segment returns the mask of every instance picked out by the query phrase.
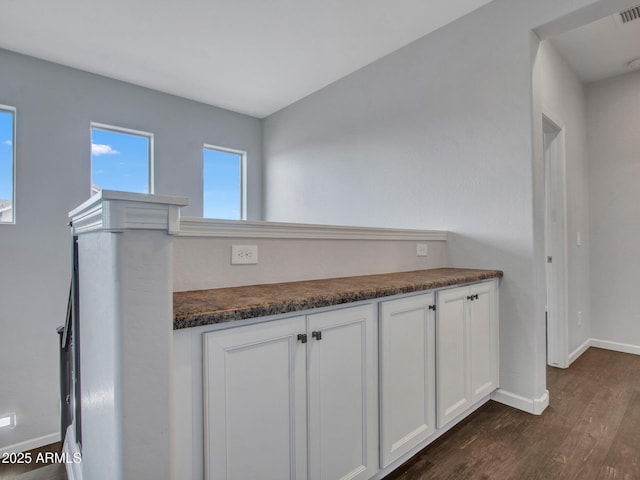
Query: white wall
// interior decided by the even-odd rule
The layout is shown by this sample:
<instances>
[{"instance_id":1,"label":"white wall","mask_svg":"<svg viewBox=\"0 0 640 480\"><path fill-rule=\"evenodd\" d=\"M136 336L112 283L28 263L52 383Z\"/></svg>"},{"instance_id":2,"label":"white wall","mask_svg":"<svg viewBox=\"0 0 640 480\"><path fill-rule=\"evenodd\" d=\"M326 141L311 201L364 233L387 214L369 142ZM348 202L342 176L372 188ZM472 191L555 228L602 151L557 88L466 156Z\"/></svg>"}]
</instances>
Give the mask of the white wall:
<instances>
[{"instance_id":1,"label":"white wall","mask_svg":"<svg viewBox=\"0 0 640 480\"><path fill-rule=\"evenodd\" d=\"M200 215L202 211L202 145L206 143L248 150L249 172L249 217L258 220L261 216L262 177L261 168L261 120L5 51L0 49L0 104L17 107L16 225L0 225L0 366L0 414L13 412L17 414L17 428L0 432L0 448L19 444L17 450L55 441L59 433L57 326L64 324L70 276L70 234L67 226L68 212L88 198L90 185L90 122L101 122L155 133L155 193L188 195L191 205L183 210L187 215Z\"/></svg>"},{"instance_id":2,"label":"white wall","mask_svg":"<svg viewBox=\"0 0 640 480\"><path fill-rule=\"evenodd\" d=\"M631 352L640 353L640 311L638 307L638 274L640 266L640 189L638 184L640 177L640 71L592 83L586 89L587 95L591 231L591 280L592 338L611 343L614 348L624 345L632 345Z\"/></svg>"},{"instance_id":3,"label":"white wall","mask_svg":"<svg viewBox=\"0 0 640 480\"><path fill-rule=\"evenodd\" d=\"M81 333L82 470L83 478L99 480L130 479L169 479L172 466L170 417L173 337L171 302L171 237L159 230L132 230L116 233L100 231L81 234L79 238Z\"/></svg>"},{"instance_id":4,"label":"white wall","mask_svg":"<svg viewBox=\"0 0 640 480\"><path fill-rule=\"evenodd\" d=\"M575 351L590 338L590 322L589 243L589 204L586 124L587 120L586 99L583 87L577 77L548 40L540 44L535 63L536 74L540 75L540 85L543 113L558 123L564 130L566 181L567 278L568 290L567 306L568 316L568 353ZM578 312L582 313L583 325L578 325ZM577 246L577 231L581 234L581 246Z\"/></svg>"},{"instance_id":5,"label":"white wall","mask_svg":"<svg viewBox=\"0 0 640 480\"><path fill-rule=\"evenodd\" d=\"M267 118L264 125L265 220L352 224L449 230L446 265L504 269L500 295L501 387L530 402L545 397L543 197L541 153L531 141L541 135L541 127L531 122L539 117L539 99L532 97L532 60L538 45L530 30L587 6L591 20L612 12L624 2L578 0L497 0Z\"/></svg>"},{"instance_id":6,"label":"white wall","mask_svg":"<svg viewBox=\"0 0 640 480\"><path fill-rule=\"evenodd\" d=\"M82 324L82 350L86 350L81 367L82 375L82 391L93 393L93 397L84 394L82 402L83 454L90 459L87 465L82 465L83 474L96 475L102 470L113 478L122 478L124 452L121 443L112 439L121 439L123 413L120 386L123 374L120 357L122 353L118 347L123 336L120 318L121 306L119 300L118 282L119 278L117 249L118 235L100 232L84 236L79 244L79 255L82 259L83 267L87 272L83 277L83 294L80 299L80 307L85 313Z\"/></svg>"},{"instance_id":7,"label":"white wall","mask_svg":"<svg viewBox=\"0 0 640 480\"><path fill-rule=\"evenodd\" d=\"M403 241L343 240L223 238L177 237L173 240L173 281L174 291L183 291L244 285L282 282L406 271L445 267L445 241ZM255 265L230 265L231 245L248 245L258 245L259 264ZM416 257L416 243L426 243L428 247L428 257Z\"/></svg>"}]
</instances>

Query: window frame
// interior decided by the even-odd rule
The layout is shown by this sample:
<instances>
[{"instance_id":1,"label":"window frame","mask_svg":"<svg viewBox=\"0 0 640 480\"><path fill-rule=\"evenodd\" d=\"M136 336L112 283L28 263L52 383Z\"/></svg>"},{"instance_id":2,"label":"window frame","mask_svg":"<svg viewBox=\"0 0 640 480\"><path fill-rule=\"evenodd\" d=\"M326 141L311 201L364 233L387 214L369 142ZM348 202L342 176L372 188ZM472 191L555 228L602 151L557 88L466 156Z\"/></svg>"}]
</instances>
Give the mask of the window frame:
<instances>
[{"instance_id":1,"label":"window frame","mask_svg":"<svg viewBox=\"0 0 640 480\"><path fill-rule=\"evenodd\" d=\"M202 206L203 208L202 215L204 219L204 211L205 207L204 202L205 181L204 174L205 150L213 150L226 153L233 154L240 156L240 221L247 221L247 152L243 150L219 146L211 144L204 144L202 152L202 184L203 188L202 197Z\"/></svg>"},{"instance_id":2,"label":"window frame","mask_svg":"<svg viewBox=\"0 0 640 480\"><path fill-rule=\"evenodd\" d=\"M146 137L149 142L148 163L147 167L148 179L148 194L154 194L155 176L154 140L154 133L117 126L95 122L90 122L90 149L93 142L93 130L95 129L109 132L141 137ZM93 154L91 154L90 177L89 193L92 195L93 163Z\"/></svg>"},{"instance_id":3,"label":"window frame","mask_svg":"<svg viewBox=\"0 0 640 480\"><path fill-rule=\"evenodd\" d=\"M12 127L11 150L12 148L11 157L11 173L12 177L11 181L12 189L12 196L11 200L12 204L12 221L8 222L9 221L0 222L0 225L15 225L17 216L16 200L17 196L16 191L16 157L17 159L16 152L17 148L16 143L17 109L16 107L0 104L0 112L9 113L12 115Z\"/></svg>"}]
</instances>

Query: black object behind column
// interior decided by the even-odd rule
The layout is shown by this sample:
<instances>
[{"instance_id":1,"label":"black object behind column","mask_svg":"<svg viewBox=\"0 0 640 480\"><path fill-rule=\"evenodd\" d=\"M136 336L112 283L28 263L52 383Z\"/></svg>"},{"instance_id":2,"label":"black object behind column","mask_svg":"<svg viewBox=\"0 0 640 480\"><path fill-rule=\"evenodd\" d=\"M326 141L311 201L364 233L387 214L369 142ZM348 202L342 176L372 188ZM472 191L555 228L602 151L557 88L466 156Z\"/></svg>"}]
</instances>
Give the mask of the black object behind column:
<instances>
[{"instance_id":1,"label":"black object behind column","mask_svg":"<svg viewBox=\"0 0 640 480\"><path fill-rule=\"evenodd\" d=\"M59 361L60 383L61 425L61 438L64 443L67 428L75 422L76 443L81 444L81 419L80 396L80 381L79 314L79 303L78 250L77 237L74 235L72 250L72 278L69 293L66 319L64 327L58 327L57 332L59 337L60 347Z\"/></svg>"}]
</instances>

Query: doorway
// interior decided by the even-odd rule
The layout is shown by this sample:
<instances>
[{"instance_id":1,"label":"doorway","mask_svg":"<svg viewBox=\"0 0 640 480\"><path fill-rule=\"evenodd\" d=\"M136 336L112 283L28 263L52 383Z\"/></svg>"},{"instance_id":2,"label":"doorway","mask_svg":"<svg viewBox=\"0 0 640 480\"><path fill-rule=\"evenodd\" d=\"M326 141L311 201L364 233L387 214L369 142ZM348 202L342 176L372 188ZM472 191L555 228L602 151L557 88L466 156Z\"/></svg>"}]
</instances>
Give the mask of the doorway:
<instances>
[{"instance_id":1,"label":"doorway","mask_svg":"<svg viewBox=\"0 0 640 480\"><path fill-rule=\"evenodd\" d=\"M563 368L568 367L567 277L566 221L566 180L564 133L563 123L557 118L545 113L542 120L543 126L545 189L545 233L546 311L547 365Z\"/></svg>"}]
</instances>

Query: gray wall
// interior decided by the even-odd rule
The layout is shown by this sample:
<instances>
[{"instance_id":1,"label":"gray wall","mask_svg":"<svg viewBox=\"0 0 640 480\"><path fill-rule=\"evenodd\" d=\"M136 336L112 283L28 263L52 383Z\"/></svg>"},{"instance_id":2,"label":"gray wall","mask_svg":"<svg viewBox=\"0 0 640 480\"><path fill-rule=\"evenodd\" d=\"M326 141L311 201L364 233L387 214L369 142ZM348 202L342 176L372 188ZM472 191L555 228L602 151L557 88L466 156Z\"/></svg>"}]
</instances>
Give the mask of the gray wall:
<instances>
[{"instance_id":1,"label":"gray wall","mask_svg":"<svg viewBox=\"0 0 640 480\"><path fill-rule=\"evenodd\" d=\"M248 151L248 213L250 219L260 219L262 212L262 161L261 156L262 126L260 120L132 85L0 50L0 103L17 107L16 225L0 224L0 366L0 413L17 412L17 428L0 432L0 448L44 437L43 441L54 440L58 430L58 379L56 327L64 323L70 276L70 233L66 225L68 212L90 197L90 122L100 122L155 133L155 193L187 195L191 203L183 213L195 216L202 215L202 146L206 143Z\"/></svg>"},{"instance_id":2,"label":"gray wall","mask_svg":"<svg viewBox=\"0 0 640 480\"><path fill-rule=\"evenodd\" d=\"M226 238L176 237L173 242L173 291L183 291L246 285L271 283L362 275L445 267L445 241L369 240L301 239ZM255 265L231 265L229 261L231 245L255 244L258 248L259 263ZM416 243L428 244L428 257L416 257Z\"/></svg>"},{"instance_id":3,"label":"gray wall","mask_svg":"<svg viewBox=\"0 0 640 480\"><path fill-rule=\"evenodd\" d=\"M543 113L560 123L564 130L565 141L566 189L567 274L568 296L567 300L568 324L568 353L575 351L590 338L590 284L589 257L590 253L589 230L589 202L587 140L587 117L586 96L582 85L576 76L549 41L541 43L536 59L535 68L539 69ZM578 325L578 312L582 312L583 323ZM581 234L581 246L577 245L577 232Z\"/></svg>"},{"instance_id":4,"label":"gray wall","mask_svg":"<svg viewBox=\"0 0 640 480\"><path fill-rule=\"evenodd\" d=\"M638 293L638 273L640 269L640 189L638 185L640 174L640 72L635 72L590 84L587 88L587 110L590 184L591 243L592 338L619 345L630 345L635 353L640 353L640 315L637 303Z\"/></svg>"},{"instance_id":5,"label":"gray wall","mask_svg":"<svg viewBox=\"0 0 640 480\"><path fill-rule=\"evenodd\" d=\"M612 12L624 2L577 0L497 0L267 118L264 126L265 219L451 230L447 245L447 266L501 268L505 273L500 292L501 386L522 400L531 401L545 396L543 175L541 149L531 139L542 139L541 127L531 121L540 118L540 97L532 94L532 60L538 48L531 30L589 5L589 21Z\"/></svg>"}]
</instances>

